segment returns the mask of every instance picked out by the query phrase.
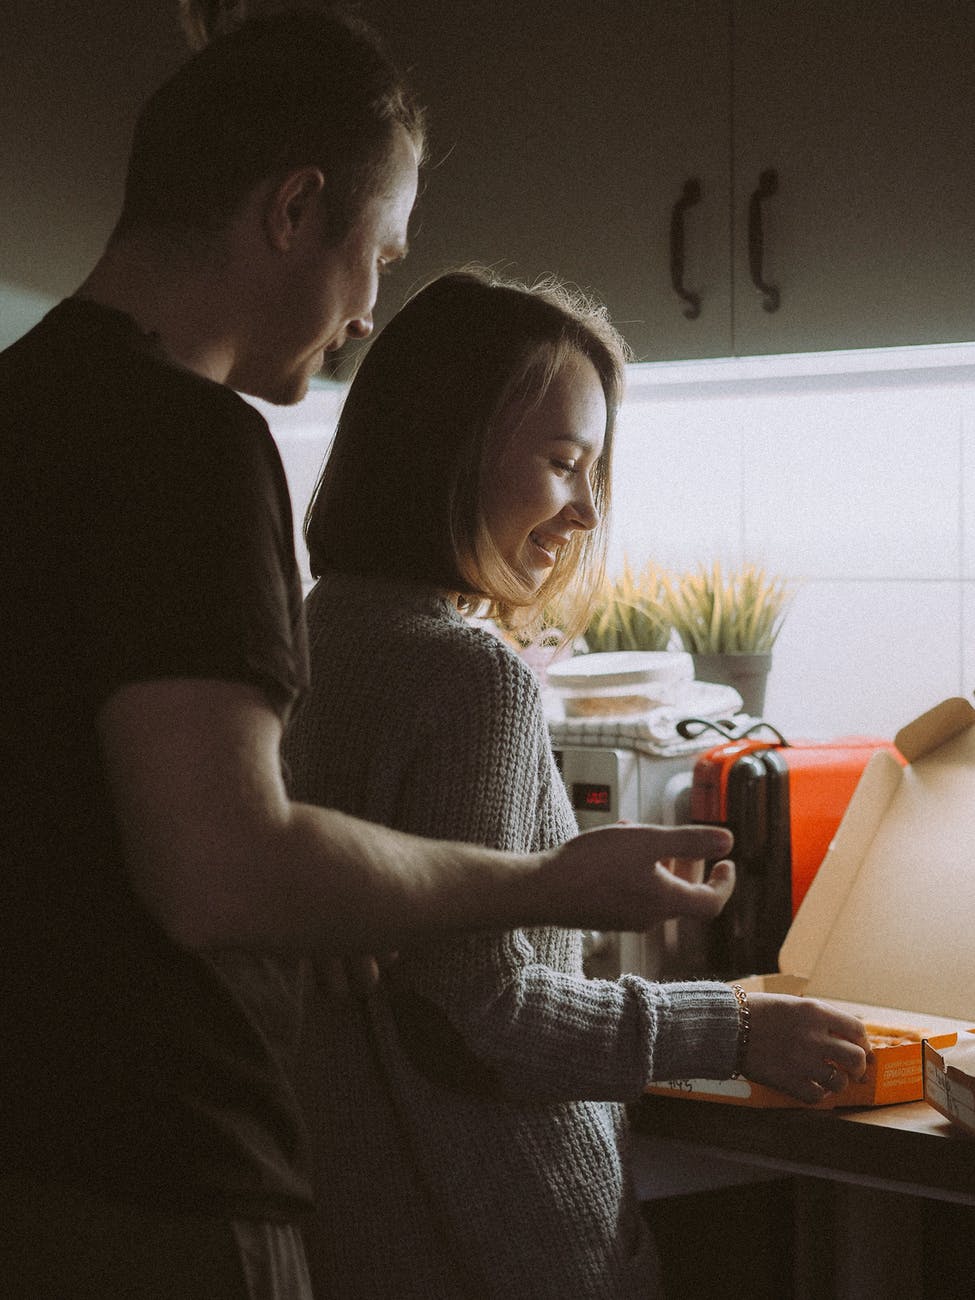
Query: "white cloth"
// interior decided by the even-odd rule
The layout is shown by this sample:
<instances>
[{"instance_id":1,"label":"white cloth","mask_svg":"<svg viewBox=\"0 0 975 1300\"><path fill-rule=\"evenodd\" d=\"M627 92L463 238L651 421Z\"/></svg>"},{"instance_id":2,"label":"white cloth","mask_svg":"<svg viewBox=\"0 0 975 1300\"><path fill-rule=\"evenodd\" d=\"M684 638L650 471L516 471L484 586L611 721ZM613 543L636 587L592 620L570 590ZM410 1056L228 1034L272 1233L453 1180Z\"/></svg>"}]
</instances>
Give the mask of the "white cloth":
<instances>
[{"instance_id":1,"label":"white cloth","mask_svg":"<svg viewBox=\"0 0 975 1300\"><path fill-rule=\"evenodd\" d=\"M544 703L549 732L554 745L588 745L612 748L627 748L655 756L666 757L705 750L721 743L722 737L718 730L706 729L697 736L685 739L677 732L677 723L688 718L731 722L736 729L753 720L742 714L743 701L739 693L731 686L683 679L670 686L666 702L642 714L577 718L567 718L557 691L548 687L544 692Z\"/></svg>"}]
</instances>

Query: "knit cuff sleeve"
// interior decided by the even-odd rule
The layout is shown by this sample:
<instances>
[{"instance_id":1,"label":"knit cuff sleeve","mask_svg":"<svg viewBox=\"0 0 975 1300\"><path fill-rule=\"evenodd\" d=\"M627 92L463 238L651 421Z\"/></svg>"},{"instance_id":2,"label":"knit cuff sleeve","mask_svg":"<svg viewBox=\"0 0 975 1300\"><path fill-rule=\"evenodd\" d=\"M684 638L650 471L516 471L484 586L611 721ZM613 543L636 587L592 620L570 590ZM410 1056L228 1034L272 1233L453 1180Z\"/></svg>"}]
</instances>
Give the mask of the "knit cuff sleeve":
<instances>
[{"instance_id":1,"label":"knit cuff sleeve","mask_svg":"<svg viewBox=\"0 0 975 1300\"><path fill-rule=\"evenodd\" d=\"M723 1079L733 1074L737 1054L738 1032L738 1014L736 997L728 985L710 980L655 985L656 998L652 1076L654 1081L693 1077ZM623 976L620 982L626 985L637 977ZM665 994L662 1005L658 997Z\"/></svg>"}]
</instances>

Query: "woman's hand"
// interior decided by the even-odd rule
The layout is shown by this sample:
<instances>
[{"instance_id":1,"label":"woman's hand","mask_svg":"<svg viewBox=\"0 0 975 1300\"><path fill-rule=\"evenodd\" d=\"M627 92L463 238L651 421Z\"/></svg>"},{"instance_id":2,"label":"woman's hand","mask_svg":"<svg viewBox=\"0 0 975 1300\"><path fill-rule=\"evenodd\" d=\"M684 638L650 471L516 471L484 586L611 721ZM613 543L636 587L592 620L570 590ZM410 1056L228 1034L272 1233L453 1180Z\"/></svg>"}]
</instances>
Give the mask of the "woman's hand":
<instances>
[{"instance_id":1,"label":"woman's hand","mask_svg":"<svg viewBox=\"0 0 975 1300\"><path fill-rule=\"evenodd\" d=\"M865 1074L869 1051L867 1036L863 1023L855 1017L817 1000L784 995L754 992L747 995L750 1023L749 1039L741 1072L749 1079L784 1091L807 1103L818 1102L829 1093L841 1093L851 1081L860 1081Z\"/></svg>"}]
</instances>

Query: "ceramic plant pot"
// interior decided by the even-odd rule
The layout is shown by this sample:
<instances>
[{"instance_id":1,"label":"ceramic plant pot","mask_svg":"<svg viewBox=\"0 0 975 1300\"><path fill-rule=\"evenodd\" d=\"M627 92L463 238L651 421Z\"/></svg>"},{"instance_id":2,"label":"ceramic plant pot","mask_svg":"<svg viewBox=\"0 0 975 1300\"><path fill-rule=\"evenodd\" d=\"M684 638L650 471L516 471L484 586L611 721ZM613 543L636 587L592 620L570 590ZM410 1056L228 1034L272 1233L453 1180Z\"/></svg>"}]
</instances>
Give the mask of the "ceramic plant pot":
<instances>
[{"instance_id":1,"label":"ceramic plant pot","mask_svg":"<svg viewBox=\"0 0 975 1300\"><path fill-rule=\"evenodd\" d=\"M742 697L744 711L754 717L763 717L767 679L771 667L772 657L770 653L697 653L692 655L696 680L732 686Z\"/></svg>"}]
</instances>

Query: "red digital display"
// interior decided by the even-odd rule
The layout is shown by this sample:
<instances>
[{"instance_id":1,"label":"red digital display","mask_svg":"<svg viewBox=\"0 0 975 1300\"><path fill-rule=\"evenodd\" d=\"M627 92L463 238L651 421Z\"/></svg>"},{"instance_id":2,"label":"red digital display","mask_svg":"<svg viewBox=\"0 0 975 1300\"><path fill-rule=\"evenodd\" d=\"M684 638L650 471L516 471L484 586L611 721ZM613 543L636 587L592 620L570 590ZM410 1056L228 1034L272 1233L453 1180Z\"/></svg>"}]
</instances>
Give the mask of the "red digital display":
<instances>
[{"instance_id":1,"label":"red digital display","mask_svg":"<svg viewBox=\"0 0 975 1300\"><path fill-rule=\"evenodd\" d=\"M609 812L611 805L611 787L605 784L583 783L573 783L572 790L573 809L590 811Z\"/></svg>"}]
</instances>

